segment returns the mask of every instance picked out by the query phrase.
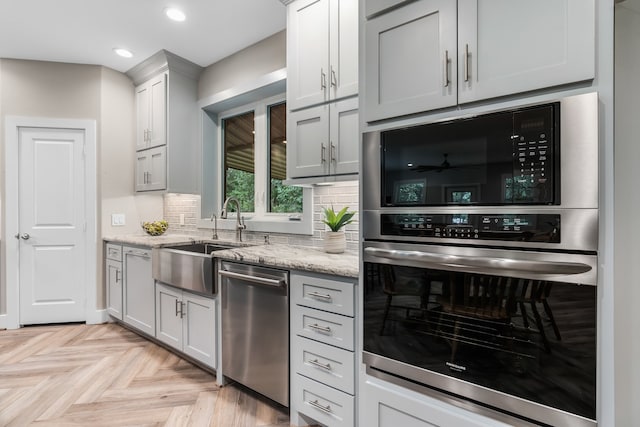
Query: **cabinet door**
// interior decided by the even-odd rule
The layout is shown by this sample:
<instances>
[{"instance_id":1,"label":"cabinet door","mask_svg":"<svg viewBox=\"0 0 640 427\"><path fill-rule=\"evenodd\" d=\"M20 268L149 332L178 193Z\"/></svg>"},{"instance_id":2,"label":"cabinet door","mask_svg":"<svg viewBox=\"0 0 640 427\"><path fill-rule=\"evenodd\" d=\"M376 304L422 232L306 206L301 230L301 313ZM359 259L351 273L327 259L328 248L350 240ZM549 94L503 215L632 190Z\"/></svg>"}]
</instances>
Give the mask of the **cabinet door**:
<instances>
[{"instance_id":1,"label":"cabinet door","mask_svg":"<svg viewBox=\"0 0 640 427\"><path fill-rule=\"evenodd\" d=\"M148 83L145 83L136 88L136 149L139 150L144 149L148 147L148 132L150 128L150 88Z\"/></svg>"},{"instance_id":2,"label":"cabinet door","mask_svg":"<svg viewBox=\"0 0 640 427\"><path fill-rule=\"evenodd\" d=\"M136 191L144 191L161 190L166 189L166 146L161 146L137 152L136 169L136 180L135 187Z\"/></svg>"},{"instance_id":3,"label":"cabinet door","mask_svg":"<svg viewBox=\"0 0 640 427\"><path fill-rule=\"evenodd\" d=\"M215 339L216 321L215 300L211 298L185 292L183 292L183 309L184 313L183 324L183 352L197 360L211 367L216 367L216 350Z\"/></svg>"},{"instance_id":4,"label":"cabinet door","mask_svg":"<svg viewBox=\"0 0 640 427\"><path fill-rule=\"evenodd\" d=\"M359 165L359 140L360 134L359 130L358 97L336 102L330 105L330 170L331 174L353 174L358 173Z\"/></svg>"},{"instance_id":5,"label":"cabinet door","mask_svg":"<svg viewBox=\"0 0 640 427\"><path fill-rule=\"evenodd\" d=\"M182 350L183 336L182 318L184 307L181 300L182 292L162 284L156 284L155 296L156 310L155 314L156 328L156 338L165 343L179 350Z\"/></svg>"},{"instance_id":6,"label":"cabinet door","mask_svg":"<svg viewBox=\"0 0 640 427\"><path fill-rule=\"evenodd\" d=\"M364 398L361 407L360 425L380 427L431 427L435 426L448 427L466 426L471 427L506 427L512 424L506 424L500 421L480 415L446 403L442 401L401 388L394 385L374 379L366 382L361 394Z\"/></svg>"},{"instance_id":7,"label":"cabinet door","mask_svg":"<svg viewBox=\"0 0 640 427\"><path fill-rule=\"evenodd\" d=\"M326 175L329 171L328 159L329 153L329 105L325 104L319 106L289 113L287 123L288 147L287 160L288 178L294 178Z\"/></svg>"},{"instance_id":8,"label":"cabinet door","mask_svg":"<svg viewBox=\"0 0 640 427\"><path fill-rule=\"evenodd\" d=\"M462 103L590 79L595 76L595 11L594 0L544 0L533 2L522 0L458 0L458 8L459 102Z\"/></svg>"},{"instance_id":9,"label":"cabinet door","mask_svg":"<svg viewBox=\"0 0 640 427\"><path fill-rule=\"evenodd\" d=\"M167 109L167 99L166 95L167 87L167 75L163 74L149 81L149 122L148 147L153 147L166 144L166 131Z\"/></svg>"},{"instance_id":10,"label":"cabinet door","mask_svg":"<svg viewBox=\"0 0 640 427\"><path fill-rule=\"evenodd\" d=\"M289 109L293 110L327 101L327 86L329 82L329 0L300 0L292 3L288 8L287 43L288 48L287 79L287 100Z\"/></svg>"},{"instance_id":11,"label":"cabinet door","mask_svg":"<svg viewBox=\"0 0 640 427\"><path fill-rule=\"evenodd\" d=\"M124 258L123 269L124 280L123 285L123 321L129 325L151 336L155 336L155 298L154 281L152 276L151 255L150 249L141 249L137 248L123 247L123 254Z\"/></svg>"},{"instance_id":12,"label":"cabinet door","mask_svg":"<svg viewBox=\"0 0 640 427\"><path fill-rule=\"evenodd\" d=\"M365 62L367 69L365 118L368 122L455 105L457 101L456 26L456 2L449 0L420 0L365 22L366 43Z\"/></svg>"},{"instance_id":13,"label":"cabinet door","mask_svg":"<svg viewBox=\"0 0 640 427\"><path fill-rule=\"evenodd\" d=\"M359 94L358 93L358 0L331 0L330 7L330 56L329 95L331 99L337 99Z\"/></svg>"},{"instance_id":14,"label":"cabinet door","mask_svg":"<svg viewBox=\"0 0 640 427\"><path fill-rule=\"evenodd\" d=\"M122 321L122 300L123 296L122 291L122 263L107 258L106 263L106 273L107 295L107 310L110 315Z\"/></svg>"}]
</instances>

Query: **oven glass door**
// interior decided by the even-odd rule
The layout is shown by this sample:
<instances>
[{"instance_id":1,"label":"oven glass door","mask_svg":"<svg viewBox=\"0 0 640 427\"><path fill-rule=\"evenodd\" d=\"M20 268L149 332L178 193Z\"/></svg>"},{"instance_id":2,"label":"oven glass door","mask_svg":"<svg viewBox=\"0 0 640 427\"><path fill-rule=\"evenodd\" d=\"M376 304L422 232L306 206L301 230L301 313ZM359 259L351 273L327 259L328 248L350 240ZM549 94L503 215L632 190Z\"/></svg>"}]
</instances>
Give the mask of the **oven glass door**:
<instances>
[{"instance_id":1,"label":"oven glass door","mask_svg":"<svg viewBox=\"0 0 640 427\"><path fill-rule=\"evenodd\" d=\"M379 256L377 248L370 252L365 247L364 314L364 353L379 356L416 368L408 379L458 394L460 385L469 383L499 395L499 399L484 398L482 392L466 393L467 397L486 403L505 401L503 394L594 420L596 416L596 286L521 276L559 278L561 274L580 275L578 263L556 264L552 274L538 274L541 265L525 265L521 273L515 265L504 276L491 267L490 274L480 273L483 262L479 259L466 266L458 259L449 255L436 267L437 262L427 256L425 266L421 266L419 252L411 250L388 250L389 257ZM500 260L487 258L486 266L499 264ZM536 420L536 413L527 416Z\"/></svg>"},{"instance_id":2,"label":"oven glass door","mask_svg":"<svg viewBox=\"0 0 640 427\"><path fill-rule=\"evenodd\" d=\"M382 132L382 206L510 205L546 205L559 203L559 195L555 153L559 153L558 144L557 108L551 105L516 111L505 112L471 118L391 130Z\"/></svg>"}]
</instances>

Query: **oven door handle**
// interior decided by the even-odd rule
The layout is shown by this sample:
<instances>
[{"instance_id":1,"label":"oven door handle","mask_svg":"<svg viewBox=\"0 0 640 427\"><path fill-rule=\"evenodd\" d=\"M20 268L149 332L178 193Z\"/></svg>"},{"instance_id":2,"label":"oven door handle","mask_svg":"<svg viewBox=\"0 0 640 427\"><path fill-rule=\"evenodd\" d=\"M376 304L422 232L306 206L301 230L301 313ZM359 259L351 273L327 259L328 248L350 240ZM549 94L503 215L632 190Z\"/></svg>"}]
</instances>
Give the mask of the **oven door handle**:
<instances>
[{"instance_id":1,"label":"oven door handle","mask_svg":"<svg viewBox=\"0 0 640 427\"><path fill-rule=\"evenodd\" d=\"M425 267L441 269L447 267L462 271L473 269L486 274L502 273L506 271L544 275L569 275L586 273L592 269L590 265L582 263L568 262L523 260L495 257L482 257L441 254L418 251L394 250L369 247L363 249L366 255L398 261L407 261L416 262Z\"/></svg>"}]
</instances>

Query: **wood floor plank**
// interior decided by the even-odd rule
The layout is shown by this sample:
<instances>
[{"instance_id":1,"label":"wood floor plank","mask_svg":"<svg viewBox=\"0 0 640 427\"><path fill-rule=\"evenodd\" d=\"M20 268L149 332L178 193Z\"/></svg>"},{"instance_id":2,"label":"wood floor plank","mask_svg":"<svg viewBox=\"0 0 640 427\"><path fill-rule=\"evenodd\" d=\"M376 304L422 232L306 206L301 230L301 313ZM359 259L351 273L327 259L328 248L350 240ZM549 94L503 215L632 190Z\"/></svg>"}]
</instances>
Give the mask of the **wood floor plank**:
<instances>
[{"instance_id":1,"label":"wood floor plank","mask_svg":"<svg viewBox=\"0 0 640 427\"><path fill-rule=\"evenodd\" d=\"M288 411L254 393L234 384L220 388L216 383L215 374L203 370L163 348L116 324L94 325L47 325L0 332L0 426L9 427L38 426L42 427L163 426L268 427L289 425Z\"/></svg>"}]
</instances>

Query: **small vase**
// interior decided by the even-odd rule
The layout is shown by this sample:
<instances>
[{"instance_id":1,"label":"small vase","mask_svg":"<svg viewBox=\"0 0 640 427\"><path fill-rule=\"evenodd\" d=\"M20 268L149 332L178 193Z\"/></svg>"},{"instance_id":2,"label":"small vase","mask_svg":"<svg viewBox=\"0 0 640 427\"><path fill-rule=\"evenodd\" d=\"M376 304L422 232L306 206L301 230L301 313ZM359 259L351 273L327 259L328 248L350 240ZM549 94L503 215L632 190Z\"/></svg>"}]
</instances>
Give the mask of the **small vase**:
<instances>
[{"instance_id":1,"label":"small vase","mask_svg":"<svg viewBox=\"0 0 640 427\"><path fill-rule=\"evenodd\" d=\"M339 231L335 232L331 231L326 231L324 239L324 252L329 253L336 254L344 252L346 247L346 240L344 231Z\"/></svg>"}]
</instances>

